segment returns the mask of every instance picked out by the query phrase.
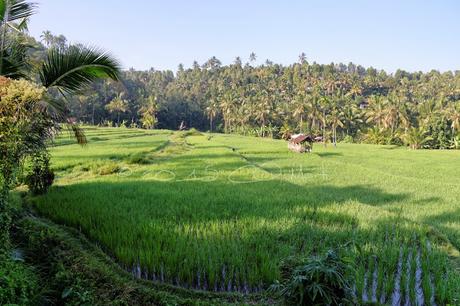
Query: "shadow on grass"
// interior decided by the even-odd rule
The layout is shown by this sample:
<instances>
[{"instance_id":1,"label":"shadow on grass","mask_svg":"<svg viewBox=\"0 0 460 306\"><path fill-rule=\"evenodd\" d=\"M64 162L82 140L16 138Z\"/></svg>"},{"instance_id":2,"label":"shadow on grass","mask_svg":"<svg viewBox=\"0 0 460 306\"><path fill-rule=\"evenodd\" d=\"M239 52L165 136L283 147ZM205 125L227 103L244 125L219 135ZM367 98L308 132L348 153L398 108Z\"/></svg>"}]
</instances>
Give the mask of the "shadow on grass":
<instances>
[{"instance_id":1,"label":"shadow on grass","mask_svg":"<svg viewBox=\"0 0 460 306\"><path fill-rule=\"evenodd\" d=\"M393 150L401 148L403 148L403 146L395 145L385 145L383 146L379 149L388 150Z\"/></svg>"},{"instance_id":2,"label":"shadow on grass","mask_svg":"<svg viewBox=\"0 0 460 306\"><path fill-rule=\"evenodd\" d=\"M455 247L458 250L460 250L460 208L439 214L430 216L424 218L423 222L431 225L435 228L438 228L443 233L447 236L450 241ZM460 255L457 259L460 264Z\"/></svg>"},{"instance_id":3,"label":"shadow on grass","mask_svg":"<svg viewBox=\"0 0 460 306\"><path fill-rule=\"evenodd\" d=\"M312 153L322 158L335 157L339 156L343 156L343 154L342 153L334 152L314 152L316 153Z\"/></svg>"},{"instance_id":4,"label":"shadow on grass","mask_svg":"<svg viewBox=\"0 0 460 306\"><path fill-rule=\"evenodd\" d=\"M291 215L294 208L316 209L330 205L339 205L349 201L353 201L372 206L395 204L399 203L407 198L407 194L391 194L374 187L363 185L359 185L340 187L329 185L314 184L310 186L301 186L282 180L253 181L249 178L234 176L232 181L223 179L214 181L189 180L185 181L161 181L152 177L140 179L120 178L118 182L99 181L80 183L70 185L53 187L47 196L37 198L43 202L47 202L46 206L50 209L58 211L65 207L78 213L78 208L84 208L89 214L93 208L102 209L106 214L116 213L131 214L131 218L137 216L142 218L150 215L155 218L164 217L183 218L200 222L205 220L255 217L276 219ZM165 180L173 179L171 177L164 177Z\"/></svg>"}]
</instances>

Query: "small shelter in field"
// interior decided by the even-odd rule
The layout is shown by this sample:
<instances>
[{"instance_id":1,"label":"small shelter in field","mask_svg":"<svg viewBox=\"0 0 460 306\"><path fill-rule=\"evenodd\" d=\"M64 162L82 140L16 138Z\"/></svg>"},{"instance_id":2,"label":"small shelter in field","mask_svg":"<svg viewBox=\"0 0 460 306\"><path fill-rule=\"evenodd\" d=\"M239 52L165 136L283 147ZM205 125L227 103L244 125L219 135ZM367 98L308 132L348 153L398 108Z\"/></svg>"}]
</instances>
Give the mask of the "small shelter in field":
<instances>
[{"instance_id":1,"label":"small shelter in field","mask_svg":"<svg viewBox=\"0 0 460 306\"><path fill-rule=\"evenodd\" d=\"M314 140L312 136L303 134L296 134L291 136L288 142L288 149L292 151L300 153L311 152L313 145Z\"/></svg>"}]
</instances>

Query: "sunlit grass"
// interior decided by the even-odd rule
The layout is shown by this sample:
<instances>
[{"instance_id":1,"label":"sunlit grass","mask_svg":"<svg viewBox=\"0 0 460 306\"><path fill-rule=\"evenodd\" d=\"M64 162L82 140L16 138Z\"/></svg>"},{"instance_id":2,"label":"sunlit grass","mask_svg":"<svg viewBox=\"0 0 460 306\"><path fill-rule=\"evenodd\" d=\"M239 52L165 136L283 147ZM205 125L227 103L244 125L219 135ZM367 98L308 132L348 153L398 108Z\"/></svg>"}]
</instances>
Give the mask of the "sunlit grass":
<instances>
[{"instance_id":1,"label":"sunlit grass","mask_svg":"<svg viewBox=\"0 0 460 306\"><path fill-rule=\"evenodd\" d=\"M127 268L144 277L195 288L214 290L256 291L266 287L279 277L279 263L288 256L306 256L351 242L360 248L348 249L358 268L354 278L357 298L377 296L378 301L391 301L401 259L400 294L403 300L408 296L413 301L416 297L416 255L420 252L421 283L426 303L434 295L438 303L455 300L460 290L458 251L460 244L460 205L457 201L460 188L459 165L460 151L415 151L387 146L340 144L337 149L316 144L311 155L288 152L285 141L226 135L184 135L167 131L149 131L125 129L91 129L86 132L90 144L82 148L67 139L58 139L53 150L53 166L58 172L58 181L49 194L35 200L39 211L57 221L77 227L100 244ZM375 269L377 277L375 294L372 285Z\"/></svg>"}]
</instances>

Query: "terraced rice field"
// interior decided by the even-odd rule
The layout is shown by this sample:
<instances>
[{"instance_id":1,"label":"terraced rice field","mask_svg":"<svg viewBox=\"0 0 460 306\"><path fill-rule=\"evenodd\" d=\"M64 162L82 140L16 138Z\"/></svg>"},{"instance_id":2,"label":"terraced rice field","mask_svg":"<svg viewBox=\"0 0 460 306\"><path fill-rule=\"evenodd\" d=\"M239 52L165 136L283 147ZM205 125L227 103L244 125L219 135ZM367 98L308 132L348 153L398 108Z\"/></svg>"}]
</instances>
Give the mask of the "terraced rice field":
<instances>
[{"instance_id":1,"label":"terraced rice field","mask_svg":"<svg viewBox=\"0 0 460 306\"><path fill-rule=\"evenodd\" d=\"M336 148L316 144L312 154L300 154L289 152L284 141L218 134L205 134L108 128L88 128L86 133L90 143L83 148L64 136L57 140L53 149L53 167L58 173L57 182L48 195L33 199L39 212L58 222L78 228L101 246L135 276L191 288L215 291L236 291L248 293L264 290L280 276L279 266L284 258L322 253L328 249L346 245L346 251L356 264L355 293L357 300L394 304L440 305L459 302L460 290L460 199L460 151L415 151L389 146L341 144Z\"/></svg>"}]
</instances>

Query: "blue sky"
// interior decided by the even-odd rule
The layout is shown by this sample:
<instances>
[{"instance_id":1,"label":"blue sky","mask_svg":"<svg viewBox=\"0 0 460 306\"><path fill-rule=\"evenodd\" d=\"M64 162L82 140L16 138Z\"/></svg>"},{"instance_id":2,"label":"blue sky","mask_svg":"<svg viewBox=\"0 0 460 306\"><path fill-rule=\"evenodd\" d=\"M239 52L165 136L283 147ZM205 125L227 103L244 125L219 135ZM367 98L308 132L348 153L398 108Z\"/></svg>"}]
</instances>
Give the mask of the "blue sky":
<instances>
[{"instance_id":1,"label":"blue sky","mask_svg":"<svg viewBox=\"0 0 460 306\"><path fill-rule=\"evenodd\" d=\"M99 46L109 50L120 59L125 68L147 69L151 68L176 70L179 63L189 67L195 59L201 64L214 55L227 65L238 55L246 62L250 53L256 52L259 64L268 59L278 63L289 64L297 60L300 53L305 52L308 60L323 63L352 62L393 72L398 68L412 71L437 69L443 71L460 69L460 1L387 0L383 1L339 1L325 0L310 1L234 0L230 1L216 0L166 0L162 1L132 0L128 1L110 0L36 0L40 5L38 14L31 18L30 33L38 38L43 30L49 30L56 34L64 34L71 42L81 42Z\"/></svg>"}]
</instances>

